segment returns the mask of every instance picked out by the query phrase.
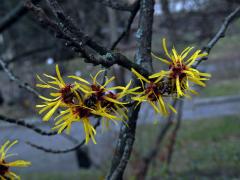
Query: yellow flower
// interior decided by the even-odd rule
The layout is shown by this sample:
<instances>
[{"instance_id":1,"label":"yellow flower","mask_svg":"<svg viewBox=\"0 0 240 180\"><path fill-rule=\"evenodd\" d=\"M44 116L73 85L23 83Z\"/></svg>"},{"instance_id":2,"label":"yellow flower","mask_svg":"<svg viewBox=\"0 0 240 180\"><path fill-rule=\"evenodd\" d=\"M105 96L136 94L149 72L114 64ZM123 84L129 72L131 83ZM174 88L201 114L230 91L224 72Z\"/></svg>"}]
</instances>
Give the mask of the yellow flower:
<instances>
[{"instance_id":1,"label":"yellow flower","mask_svg":"<svg viewBox=\"0 0 240 180\"><path fill-rule=\"evenodd\" d=\"M129 103L121 101L126 95L131 94L136 94L136 90L140 88L138 87L130 89L131 80L126 87L121 86L111 87L106 87L114 80L114 76L109 79L106 76L106 81L103 85L97 81L98 77L104 70L99 71L92 79L92 83L89 82L77 76L68 76L68 77L77 81L71 84L66 84L61 77L58 65L56 65L57 78L52 76L44 74L45 76L51 79L46 82L38 76L38 78L43 84L37 84L38 87L52 89L58 91L50 94L53 98L48 98L41 96L39 97L45 101L43 105L37 105L37 107L42 108L39 112L40 114L48 110L49 110L43 118L44 121L48 121L53 115L56 110L60 107L61 109L60 114L55 117L55 126L52 128L58 130L58 133L62 133L66 128L68 134L70 132L72 123L78 122L83 124L85 135L86 144L91 138L94 143L96 143L95 137L96 131L91 122L91 117L103 117L102 125L107 128L110 121L114 122L121 121L125 122L123 118L127 119L126 110L128 109L124 106ZM121 116L124 118L119 117Z\"/></svg>"},{"instance_id":2,"label":"yellow flower","mask_svg":"<svg viewBox=\"0 0 240 180\"><path fill-rule=\"evenodd\" d=\"M102 86L97 80L98 76L105 70L101 70L93 77L92 78L92 82L90 85L82 87L82 91L85 95L84 96L84 104L88 107L100 112L104 112L107 114L114 114L115 118L113 118L114 120L118 119L117 116L122 116L126 118L127 120L127 115L123 109L127 110L126 109L125 105L129 103L120 101L127 95L130 94L135 94L137 89L139 89L139 87L129 89L131 85L131 80L126 87L121 86L107 87L115 78L116 77L111 77L109 80L106 76L106 81ZM115 91L119 91L117 93L113 92ZM77 79L76 77L72 77L72 78ZM105 124L108 126L108 123ZM104 118L108 119L107 117Z\"/></svg>"},{"instance_id":3,"label":"yellow flower","mask_svg":"<svg viewBox=\"0 0 240 180\"><path fill-rule=\"evenodd\" d=\"M128 120L128 117L126 113L127 109L125 106L130 102L122 102L123 98L128 95L133 94L140 94L135 91L141 87L137 87L130 89L129 89L131 85L131 81L125 86L127 87L119 86L108 88L108 90L102 97L102 99L104 100L100 101L100 106L107 109L109 113L113 113L117 116L121 116L127 120ZM112 92L116 90L118 91L116 92Z\"/></svg>"},{"instance_id":4,"label":"yellow flower","mask_svg":"<svg viewBox=\"0 0 240 180\"><path fill-rule=\"evenodd\" d=\"M21 178L13 172L11 170L10 172L10 167L26 167L30 165L31 165L31 163L27 161L21 160L19 160L11 162L7 162L6 159L11 156L13 156L16 154L7 154L10 148L17 143L19 142L17 140L10 143L10 141L7 141L1 146L0 151L0 179L3 180L12 179L10 180L19 179Z\"/></svg>"},{"instance_id":5,"label":"yellow flower","mask_svg":"<svg viewBox=\"0 0 240 180\"><path fill-rule=\"evenodd\" d=\"M166 41L167 40L163 39L163 48L167 57L167 59L162 58L152 54L153 57L169 65L169 70L167 71L161 71L150 76L149 75L149 79L151 79L156 83L163 81L164 78L167 78L171 87L171 93L176 93L178 97L185 96L189 97L190 96L186 93L189 92L196 94L196 92L190 88L190 86L189 82L194 83L201 86L205 86L205 83L202 81L208 80L208 78L212 76L211 75L207 73L203 73L192 67L192 66L196 60L205 56L207 56L207 53L201 53L201 50L198 50L195 52L189 57L188 56L191 51L194 47L188 47L183 50L179 55L174 47L172 50L173 51L169 53L167 48Z\"/></svg>"},{"instance_id":6,"label":"yellow flower","mask_svg":"<svg viewBox=\"0 0 240 180\"><path fill-rule=\"evenodd\" d=\"M114 77L112 77L109 79L106 77L105 76L106 80L105 82L102 86L97 80L98 76L102 73L104 72L104 70L100 70L94 77L92 75L92 84L88 83L88 85L84 86L79 86L79 87L84 94L85 94L84 97L89 97L94 96L95 100L97 101L102 98L102 97L107 91L111 90L115 90L118 88L107 88L106 86L110 83L116 78ZM79 77L73 76L68 76L79 81ZM75 83L76 85L77 87L79 83Z\"/></svg>"},{"instance_id":7,"label":"yellow flower","mask_svg":"<svg viewBox=\"0 0 240 180\"><path fill-rule=\"evenodd\" d=\"M61 106L65 107L69 105L74 104L75 98L76 97L80 95L77 91L81 85L79 82L77 87L73 84L66 84L63 80L60 73L58 65L56 65L56 71L57 77L49 76L51 75L44 74L45 77L49 78L49 82L48 80L47 82L43 80L38 76L36 77L43 83L41 84L37 84L37 87L44 88L46 88L54 90L55 92L50 93L51 98L40 96L39 97L45 101L44 104L35 106L38 108L41 108L40 112L39 110L39 115L48 110L49 110L45 115L43 118L44 121L48 121L59 107ZM88 84L88 82L82 78L78 77L78 80L82 82L82 86L84 86L84 84Z\"/></svg>"},{"instance_id":8,"label":"yellow flower","mask_svg":"<svg viewBox=\"0 0 240 180\"><path fill-rule=\"evenodd\" d=\"M66 129L68 134L70 131L72 123L77 122L79 122L83 124L85 135L85 143L87 144L91 138L94 144L96 144L95 135L96 135L96 131L91 122L90 118L94 116L100 116L105 117L111 119L116 119L114 115L108 114L104 111L96 110L89 108L82 104L81 105L71 106L73 107L67 109L63 111L54 119L58 121L56 121L55 126L53 129L58 129L58 133L60 133L64 130Z\"/></svg>"},{"instance_id":9,"label":"yellow flower","mask_svg":"<svg viewBox=\"0 0 240 180\"><path fill-rule=\"evenodd\" d=\"M98 108L94 109L87 106L86 105L84 99L83 100L81 96L78 96L78 103L74 105L69 106L66 110L61 111L59 115L55 118L56 122L54 128L52 129L57 129L58 133L62 133L62 131L66 129L68 134L69 132L70 134L71 127L73 122L79 122L83 124L85 135L86 144L90 141L90 137L94 143L95 144L96 144L95 135L96 135L96 131L93 126L90 120L91 117L98 117L100 116L107 119L115 120L119 120L120 119L115 116L110 114L104 109L106 108Z\"/></svg>"},{"instance_id":10,"label":"yellow flower","mask_svg":"<svg viewBox=\"0 0 240 180\"><path fill-rule=\"evenodd\" d=\"M132 97L132 100L139 102L136 104L138 105L143 102L146 101L153 107L156 113L159 113L163 115L167 115L169 114L169 110L171 110L176 113L176 110L170 104L165 102L163 98L165 91L165 86L163 82L154 82L144 77L135 70L133 69L130 70L138 77L138 78L141 82L143 91L142 92L139 96ZM143 84L146 83L146 85Z\"/></svg>"},{"instance_id":11,"label":"yellow flower","mask_svg":"<svg viewBox=\"0 0 240 180\"><path fill-rule=\"evenodd\" d=\"M90 109L85 106L78 105L80 106L74 106L63 111L61 111L60 115L59 115L54 119L58 121L56 121L55 126L53 129L58 129L58 133L62 133L62 131L66 129L68 134L70 131L72 123L76 122L80 122L83 124L85 135L85 143L88 144L90 137L94 143L95 144L96 144L95 135L96 135L96 131L91 123L89 118L92 114L94 110Z\"/></svg>"}]
</instances>

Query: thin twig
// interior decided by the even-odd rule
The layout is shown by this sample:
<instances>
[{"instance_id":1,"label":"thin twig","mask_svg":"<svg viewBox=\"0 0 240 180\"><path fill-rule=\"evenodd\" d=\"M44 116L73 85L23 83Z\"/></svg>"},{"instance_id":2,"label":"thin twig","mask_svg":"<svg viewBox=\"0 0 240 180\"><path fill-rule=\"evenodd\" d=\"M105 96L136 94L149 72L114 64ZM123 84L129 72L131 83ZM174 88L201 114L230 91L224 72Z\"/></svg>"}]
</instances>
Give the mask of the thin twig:
<instances>
[{"instance_id":1,"label":"thin twig","mask_svg":"<svg viewBox=\"0 0 240 180\"><path fill-rule=\"evenodd\" d=\"M82 47L83 46L86 44L88 45L98 52L101 52L102 54L106 54L108 50L107 48L99 44L83 32L79 29L75 23L70 17L71 16L67 16L59 4L57 0L47 0L50 7L52 11L56 17L60 22L63 27L62 28L66 33L66 29L67 30L72 33L72 35L80 39L81 43Z\"/></svg>"},{"instance_id":2,"label":"thin twig","mask_svg":"<svg viewBox=\"0 0 240 180\"><path fill-rule=\"evenodd\" d=\"M124 172L129 160L132 151L135 138L135 134L137 123L138 115L140 108L140 104L137 108L131 107L128 114L129 119L127 123L128 123L128 127L122 126L119 136L116 148L115 149L115 153L112 160L112 164L110 170L108 174L107 179L116 180L122 179ZM151 48L152 32L153 14L154 0L141 0L140 5L140 17L138 30L137 35L137 47L138 45L135 62L145 68L149 71L153 70L152 69ZM134 80L135 85L138 85L139 82L135 79Z\"/></svg>"},{"instance_id":3,"label":"thin twig","mask_svg":"<svg viewBox=\"0 0 240 180\"><path fill-rule=\"evenodd\" d=\"M139 10L140 6L140 0L137 0L134 5L133 11L132 9L128 22L128 23L125 29L124 30L113 44L111 47L111 50L115 49L117 45L123 38L125 36L129 33L131 26Z\"/></svg>"},{"instance_id":4,"label":"thin twig","mask_svg":"<svg viewBox=\"0 0 240 180\"><path fill-rule=\"evenodd\" d=\"M47 153L57 154L68 153L76 150L80 148L84 145L85 145L85 138L84 140L74 146L70 148L64 149L54 149L48 148L38 145L34 143L28 142L28 141L25 143L39 150L43 151ZM99 117L95 125L94 126L95 129L97 129L97 128L100 124L101 118Z\"/></svg>"},{"instance_id":5,"label":"thin twig","mask_svg":"<svg viewBox=\"0 0 240 180\"><path fill-rule=\"evenodd\" d=\"M12 10L0 20L0 34L5 30L22 18L23 16L27 14L28 10L25 6L24 3L25 3L24 0L22 1ZM34 4L38 4L41 0L32 0L30 1Z\"/></svg>"},{"instance_id":6,"label":"thin twig","mask_svg":"<svg viewBox=\"0 0 240 180\"><path fill-rule=\"evenodd\" d=\"M54 149L48 148L46 148L42 146L26 141L28 142L25 143L36 149L43 151L47 153L57 154L68 153L76 150L80 148L85 144L85 140L83 140L83 141L76 145L70 148L61 150Z\"/></svg>"},{"instance_id":7,"label":"thin twig","mask_svg":"<svg viewBox=\"0 0 240 180\"><path fill-rule=\"evenodd\" d=\"M83 46L87 45L94 50L99 53L102 57L103 58L93 59L93 55L89 56L89 52L85 50L84 54L87 58L88 62L92 63L96 65L100 64L106 67L109 67L115 64L117 64L126 68L130 70L133 68L135 69L143 75L148 76L149 73L145 69L138 65L138 64L134 63L125 56L123 54L112 51L104 46L99 44L83 32L78 28L70 17L65 14L63 10L59 4L57 0L48 0L50 6L52 10L55 15L64 26L64 29L68 29L75 37L80 39L82 48L81 51L83 51ZM133 10L136 14L138 10L139 2L133 3ZM131 26L131 22L130 21L129 26ZM123 39L123 36L119 37ZM116 45L118 42L114 44ZM131 18L134 19L134 17ZM74 39L73 36L72 39Z\"/></svg>"},{"instance_id":8,"label":"thin twig","mask_svg":"<svg viewBox=\"0 0 240 180\"><path fill-rule=\"evenodd\" d=\"M240 17L240 6L239 6L231 13L227 16L219 29L215 35L202 50L204 52L210 53L212 49L220 39L225 37L225 34L230 24L234 21ZM199 58L198 62L193 66L196 67L203 61L207 60L208 58L208 56L200 59Z\"/></svg>"},{"instance_id":9,"label":"thin twig","mask_svg":"<svg viewBox=\"0 0 240 180\"><path fill-rule=\"evenodd\" d=\"M5 72L8 76L10 80L15 82L17 83L19 87L24 88L24 89L38 97L40 94L26 82L24 82L18 78L18 77L14 75L12 71L8 68L6 63L1 59L0 60L0 64Z\"/></svg>"},{"instance_id":10,"label":"thin twig","mask_svg":"<svg viewBox=\"0 0 240 180\"><path fill-rule=\"evenodd\" d=\"M165 136L172 125L173 120L174 116L174 112L173 114L172 110L167 118L166 122L159 132L157 136L156 140L152 149L150 149L148 153L142 159L141 165L139 170L138 171L136 176L138 180L139 178L140 180L145 179L146 176L149 168L150 163L154 160L157 155L159 151L159 147L161 144ZM175 98L172 104L173 107L176 107L178 100L176 99Z\"/></svg>"},{"instance_id":11,"label":"thin twig","mask_svg":"<svg viewBox=\"0 0 240 180\"><path fill-rule=\"evenodd\" d=\"M48 46L46 47L36 48L23 52L19 54L18 54L12 58L8 60L5 61L5 62L7 66L12 63L14 63L14 62L19 60L20 59L25 58L34 54L43 52L53 49L54 46Z\"/></svg>"},{"instance_id":12,"label":"thin twig","mask_svg":"<svg viewBox=\"0 0 240 180\"><path fill-rule=\"evenodd\" d=\"M26 128L30 129L41 135L46 136L52 136L57 135L57 131L47 132L39 128L32 124L30 124L26 122L23 120L19 120L6 117L2 115L0 115L0 121L4 121L5 122L14 124L25 127Z\"/></svg>"},{"instance_id":13,"label":"thin twig","mask_svg":"<svg viewBox=\"0 0 240 180\"><path fill-rule=\"evenodd\" d=\"M170 143L168 146L167 165L168 167L168 170L171 163L172 157L174 151L174 147L176 142L178 130L180 129L181 124L182 120L183 108L184 100L182 99L179 103L178 107L178 111L176 112L178 112L176 120L176 124L172 132L170 139Z\"/></svg>"},{"instance_id":14,"label":"thin twig","mask_svg":"<svg viewBox=\"0 0 240 180\"><path fill-rule=\"evenodd\" d=\"M134 5L131 4L125 1L125 2L117 0L95 0L95 1L104 5L112 8L117 10L124 11L132 11Z\"/></svg>"},{"instance_id":15,"label":"thin twig","mask_svg":"<svg viewBox=\"0 0 240 180\"><path fill-rule=\"evenodd\" d=\"M138 64L133 62L121 53L113 51L99 44L91 38L78 29L69 17L65 15L62 9L58 4L56 0L49 0L49 4L50 4L55 15L59 19L60 23L57 23L50 19L46 14L41 8L35 6L29 1L25 4L27 8L33 12L37 17L37 19L45 29L48 28L50 32L54 33L57 38L63 39L67 41L67 46L72 48L73 50L82 54L85 59L85 63L90 63L94 65L102 65L107 68L113 66L111 65L117 64L129 70L133 68L144 76L148 77L149 71L144 68ZM88 49L90 48L97 52L101 56L96 56ZM63 27L58 26L62 25Z\"/></svg>"}]
</instances>

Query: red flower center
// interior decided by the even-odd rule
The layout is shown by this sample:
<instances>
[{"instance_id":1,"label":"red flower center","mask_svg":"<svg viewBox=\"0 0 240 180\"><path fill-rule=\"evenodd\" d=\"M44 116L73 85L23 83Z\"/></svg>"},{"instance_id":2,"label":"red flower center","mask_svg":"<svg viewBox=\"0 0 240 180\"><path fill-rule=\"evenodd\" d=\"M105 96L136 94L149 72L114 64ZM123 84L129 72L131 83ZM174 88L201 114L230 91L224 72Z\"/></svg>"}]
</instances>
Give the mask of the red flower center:
<instances>
[{"instance_id":1,"label":"red flower center","mask_svg":"<svg viewBox=\"0 0 240 180\"><path fill-rule=\"evenodd\" d=\"M84 107L83 107L79 106L81 107L76 107L73 113L76 114L81 118L85 117L89 117L91 112L90 111L90 110Z\"/></svg>"},{"instance_id":2,"label":"red flower center","mask_svg":"<svg viewBox=\"0 0 240 180\"><path fill-rule=\"evenodd\" d=\"M184 78L185 76L186 78L186 73L182 72L185 70L186 70L186 66L184 64L178 63L177 64L177 65L172 64L169 68L172 72L170 76L175 79L176 79L178 76L180 80Z\"/></svg>"},{"instance_id":3,"label":"red flower center","mask_svg":"<svg viewBox=\"0 0 240 180\"><path fill-rule=\"evenodd\" d=\"M9 166L1 165L0 163L0 175L2 175L2 176L6 174L9 170ZM4 163L5 163L4 159L3 162Z\"/></svg>"},{"instance_id":4,"label":"red flower center","mask_svg":"<svg viewBox=\"0 0 240 180\"><path fill-rule=\"evenodd\" d=\"M146 88L145 93L151 101L155 101L157 100L157 96L159 96L162 92L160 88L157 84L151 82Z\"/></svg>"},{"instance_id":5,"label":"red flower center","mask_svg":"<svg viewBox=\"0 0 240 180\"><path fill-rule=\"evenodd\" d=\"M70 84L68 85L67 85L63 88L60 90L61 96L64 103L68 104L72 104L72 102L73 104L74 94L71 90L71 89L73 86L74 85Z\"/></svg>"},{"instance_id":6,"label":"red flower center","mask_svg":"<svg viewBox=\"0 0 240 180\"><path fill-rule=\"evenodd\" d=\"M98 85L93 85L95 84L91 85L92 91L96 92L94 94L96 97L96 99L100 100L101 98L104 94L104 88L102 88Z\"/></svg>"},{"instance_id":7,"label":"red flower center","mask_svg":"<svg viewBox=\"0 0 240 180\"><path fill-rule=\"evenodd\" d=\"M84 104L88 107L90 108L94 108L95 107L97 102L100 101L104 100L103 99L102 97L105 93L104 92L104 88L99 87L101 86L95 85L94 84L92 85L91 86L92 91L94 91L94 93L90 95L87 99L84 100Z\"/></svg>"}]
</instances>

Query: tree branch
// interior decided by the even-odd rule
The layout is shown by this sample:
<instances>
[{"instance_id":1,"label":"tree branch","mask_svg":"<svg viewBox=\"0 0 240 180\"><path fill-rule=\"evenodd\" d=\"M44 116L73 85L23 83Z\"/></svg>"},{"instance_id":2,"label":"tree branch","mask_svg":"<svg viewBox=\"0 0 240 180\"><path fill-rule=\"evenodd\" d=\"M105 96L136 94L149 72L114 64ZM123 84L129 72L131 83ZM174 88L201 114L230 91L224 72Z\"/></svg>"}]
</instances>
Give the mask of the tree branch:
<instances>
[{"instance_id":1,"label":"tree branch","mask_svg":"<svg viewBox=\"0 0 240 180\"><path fill-rule=\"evenodd\" d=\"M82 147L85 143L85 139L76 145L70 148L64 149L59 149L61 150L48 148L29 142L27 142L25 143L39 150L41 150L47 153L57 154L68 153L76 150ZM100 124L101 117L100 119L99 117L95 125L94 126L95 129L97 129L97 128Z\"/></svg>"},{"instance_id":2,"label":"tree branch","mask_svg":"<svg viewBox=\"0 0 240 180\"><path fill-rule=\"evenodd\" d=\"M57 0L47 0L50 7L56 17L60 22L63 26L62 29L64 29L66 33L66 29L70 32L75 36L80 39L82 44L86 44L95 50L103 55L107 53L108 51L108 49L99 44L83 32L78 28L70 17L66 15L65 14L63 10L59 4Z\"/></svg>"},{"instance_id":3,"label":"tree branch","mask_svg":"<svg viewBox=\"0 0 240 180\"><path fill-rule=\"evenodd\" d=\"M0 24L0 33L1 33L9 27L19 20L26 14L27 14L28 10L25 6L25 2L23 1L21 1L14 9L10 11L10 13L6 15L1 19ZM34 4L38 4L41 0L32 0L30 1Z\"/></svg>"},{"instance_id":4,"label":"tree branch","mask_svg":"<svg viewBox=\"0 0 240 180\"><path fill-rule=\"evenodd\" d=\"M0 121L2 121L14 124L25 127L26 128L30 129L41 135L46 136L52 136L57 135L57 131L47 132L31 124L26 123L24 120L18 120L6 117L2 115L0 115Z\"/></svg>"},{"instance_id":5,"label":"tree branch","mask_svg":"<svg viewBox=\"0 0 240 180\"><path fill-rule=\"evenodd\" d=\"M207 45L207 46L203 49L209 53L211 50L220 39L225 37L225 34L227 29L231 23L235 20L240 17L240 6L237 8L230 14L226 17L218 32L216 34Z\"/></svg>"},{"instance_id":6,"label":"tree branch","mask_svg":"<svg viewBox=\"0 0 240 180\"><path fill-rule=\"evenodd\" d=\"M52 49L53 49L54 46L48 46L44 47L36 48L20 53L22 54L17 54L17 55L10 59L5 61L5 62L7 66L12 63L14 63L14 62L19 60L20 59L25 58L34 54L43 52L48 51Z\"/></svg>"},{"instance_id":7,"label":"tree branch","mask_svg":"<svg viewBox=\"0 0 240 180\"><path fill-rule=\"evenodd\" d=\"M240 17L240 6L238 6L235 10L226 17L223 23L218 31L215 35L202 50L204 52L210 53L212 49L220 39L225 37L225 34L230 24L235 20ZM193 66L196 67L203 61L204 61L208 59L208 55L207 57L202 58L198 60L198 62Z\"/></svg>"},{"instance_id":8,"label":"tree branch","mask_svg":"<svg viewBox=\"0 0 240 180\"><path fill-rule=\"evenodd\" d=\"M146 176L149 168L150 163L154 160L157 155L159 151L159 148L164 138L171 126L173 121L174 115L175 114L171 111L168 117L166 122L159 132L158 136L157 134L156 142L154 144L153 148L149 150L149 151L146 156L143 157L141 161L142 161L141 164L140 168L137 173L137 179L145 179ZM172 104L173 107L176 107L178 101L179 100L175 99Z\"/></svg>"},{"instance_id":9,"label":"tree branch","mask_svg":"<svg viewBox=\"0 0 240 180\"><path fill-rule=\"evenodd\" d=\"M178 130L180 129L181 124L182 120L183 108L184 101L183 98L181 102L180 100L178 107L178 111L176 112L178 112L176 120L176 124L171 135L170 139L170 143L168 146L167 165L168 167L168 170L171 163L172 157L174 151L174 147L176 142Z\"/></svg>"},{"instance_id":10,"label":"tree branch","mask_svg":"<svg viewBox=\"0 0 240 180\"><path fill-rule=\"evenodd\" d=\"M41 23L44 28L48 27L52 33L54 33L57 38L63 39L67 41L67 46L71 47L77 52L81 52L84 58L86 58L85 62L94 64L95 65L102 65L105 67L110 67L115 64L117 64L130 70L133 68L135 69L143 75L148 77L149 73L145 68L135 63L130 60L125 56L120 53L112 51L100 45L96 42L86 35L76 27L70 18L66 16L60 7L56 0L49 0L49 4L50 4L56 16L59 20L61 25L65 26L63 29L56 23L49 19L42 9L35 6L29 1L26 3L26 7L27 7L38 17L38 21ZM88 46L92 49L96 51L100 56L96 58L88 49L86 46ZM67 33L66 30L71 33L71 34Z\"/></svg>"},{"instance_id":11,"label":"tree branch","mask_svg":"<svg viewBox=\"0 0 240 180\"><path fill-rule=\"evenodd\" d=\"M137 124L138 115L140 108L140 104L137 108L131 107L128 114L129 119L127 123L128 123L128 127L123 125L120 132L117 144L113 158L111 168L109 173L107 179L116 180L122 179L124 172L129 160L132 150L135 138L135 132ZM137 35L137 47L138 45L135 62L140 65L149 70L152 70L151 47L152 32L153 14L154 0L141 0L140 9L140 17L138 30ZM138 86L138 82L135 77L134 84Z\"/></svg>"},{"instance_id":12,"label":"tree branch","mask_svg":"<svg viewBox=\"0 0 240 180\"><path fill-rule=\"evenodd\" d=\"M6 63L1 59L0 60L0 64L5 72L8 76L10 80L15 82L19 85L18 86L25 89L29 92L33 94L38 97L40 94L26 82L24 82L14 75L12 71L8 68Z\"/></svg>"},{"instance_id":13,"label":"tree branch","mask_svg":"<svg viewBox=\"0 0 240 180\"><path fill-rule=\"evenodd\" d=\"M126 1L124 2L120 0L95 0L95 1L104 5L112 8L117 10L126 11L132 11L132 9L134 9L133 5Z\"/></svg>"},{"instance_id":14,"label":"tree branch","mask_svg":"<svg viewBox=\"0 0 240 180\"><path fill-rule=\"evenodd\" d=\"M134 5L133 11L132 9L128 22L128 23L125 29L124 30L113 44L111 47L111 50L115 49L117 45L123 38L125 36L129 33L131 26L139 10L140 6L140 0L137 0Z\"/></svg>"}]
</instances>

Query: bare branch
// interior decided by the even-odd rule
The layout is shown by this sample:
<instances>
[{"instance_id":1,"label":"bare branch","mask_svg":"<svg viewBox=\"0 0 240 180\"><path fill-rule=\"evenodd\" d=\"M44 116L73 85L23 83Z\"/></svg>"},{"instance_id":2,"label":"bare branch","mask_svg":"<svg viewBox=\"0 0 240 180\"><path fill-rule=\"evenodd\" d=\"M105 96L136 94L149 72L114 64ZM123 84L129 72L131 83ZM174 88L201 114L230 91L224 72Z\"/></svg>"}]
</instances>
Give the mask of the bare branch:
<instances>
[{"instance_id":1,"label":"bare branch","mask_svg":"<svg viewBox=\"0 0 240 180\"><path fill-rule=\"evenodd\" d=\"M0 24L0 33L2 32L19 20L26 14L27 14L28 10L25 6L25 2L23 1L21 1L14 9L10 11L10 13L6 15L1 19ZM38 4L41 0L32 0L30 1L34 4Z\"/></svg>"},{"instance_id":2,"label":"bare branch","mask_svg":"<svg viewBox=\"0 0 240 180\"><path fill-rule=\"evenodd\" d=\"M41 135L46 136L52 136L57 135L57 131L47 132L37 127L32 124L27 123L23 120L19 120L6 117L2 115L0 115L0 121L2 121L14 124L25 127L26 128L30 129Z\"/></svg>"},{"instance_id":3,"label":"bare branch","mask_svg":"<svg viewBox=\"0 0 240 180\"><path fill-rule=\"evenodd\" d=\"M86 58L86 62L91 63L95 65L103 64L104 66L109 67L109 64L106 59L106 61L101 59L96 59L94 55L89 52L87 48L84 48L83 43L84 40L85 42L85 38L81 41L80 42L75 38L70 36L66 33L62 29L58 24L49 18L41 8L37 7L34 5L29 1L27 1L25 5L28 9L32 11L37 17L37 19L44 28L48 28L49 31L54 34L57 38L66 40L67 41L65 44L66 46L71 47L72 47L74 51L78 52L82 52L81 53L84 58Z\"/></svg>"},{"instance_id":4,"label":"bare branch","mask_svg":"<svg viewBox=\"0 0 240 180\"><path fill-rule=\"evenodd\" d=\"M183 98L181 102L180 100L178 107L178 111L176 112L178 112L176 120L176 124L172 132L170 139L170 143L168 146L167 165L169 169L169 167L172 159L172 157L174 151L174 147L176 142L178 130L179 130L181 125L182 120L183 106L184 102Z\"/></svg>"},{"instance_id":5,"label":"bare branch","mask_svg":"<svg viewBox=\"0 0 240 180\"><path fill-rule=\"evenodd\" d=\"M137 124L138 114L141 106L136 107L138 108L131 107L128 114L129 119L127 123L128 123L128 127L122 126L119 136L118 141L115 152L112 162L111 168L109 173L107 179L116 180L122 179L123 174L128 163L132 150L135 138L135 132ZM135 62L149 70L152 70L151 48L152 30L153 17L153 13L154 1L152 0L141 0L140 9L140 17L138 30L137 35L137 47L138 45L137 52ZM136 86L139 82L135 79L135 84Z\"/></svg>"},{"instance_id":6,"label":"bare branch","mask_svg":"<svg viewBox=\"0 0 240 180\"><path fill-rule=\"evenodd\" d=\"M70 148L64 149L61 150L48 148L41 146L38 145L30 142L27 142L25 143L39 150L41 150L48 153L57 154L68 153L74 151L75 151L80 148L85 144L85 139L76 145ZM100 124L101 117L100 119L99 117L95 125L94 126L95 129L97 129L97 128Z\"/></svg>"},{"instance_id":7,"label":"bare branch","mask_svg":"<svg viewBox=\"0 0 240 180\"><path fill-rule=\"evenodd\" d=\"M48 27L52 33L54 33L57 38L63 39L67 41L66 45L72 47L77 52L81 52L87 63L91 63L95 65L102 65L105 67L109 67L115 64L117 64L130 70L133 68L135 69L143 75L148 77L149 73L145 68L135 63L130 60L125 56L120 53L112 51L100 45L82 32L78 29L76 27L69 17L67 19L62 10L58 4L55 0L48 0L57 17L64 26L64 30L56 23L49 19L42 9L35 6L29 1L26 3L26 7L27 7L38 17L38 21L41 23L44 28ZM102 56L97 57L90 52L86 45L94 50ZM70 35L65 32L66 29L70 31Z\"/></svg>"},{"instance_id":8,"label":"bare branch","mask_svg":"<svg viewBox=\"0 0 240 180\"><path fill-rule=\"evenodd\" d=\"M66 29L70 32L75 36L81 40L82 45L88 44L86 45L88 45L95 50L103 55L107 53L108 49L100 45L88 36L78 28L70 17L66 15L65 14L63 10L59 4L57 0L47 0L53 12L60 22L64 27L61 28Z\"/></svg>"},{"instance_id":9,"label":"bare branch","mask_svg":"<svg viewBox=\"0 0 240 180\"><path fill-rule=\"evenodd\" d=\"M85 144L85 140L83 140L83 141L73 147L66 149L60 150L48 148L46 148L42 146L40 146L30 142L27 142L25 143L36 149L43 151L47 153L58 154L66 153L70 152L75 151L80 148Z\"/></svg>"},{"instance_id":10,"label":"bare branch","mask_svg":"<svg viewBox=\"0 0 240 180\"><path fill-rule=\"evenodd\" d=\"M218 31L215 35L208 43L203 49L202 51L205 52L210 53L210 52L212 49L220 39L225 37L225 34L229 26L232 22L240 17L240 6L238 7L231 13L226 17L223 23ZM194 67L196 67L203 61L208 59L208 55L207 57L202 58L196 63Z\"/></svg>"},{"instance_id":11,"label":"bare branch","mask_svg":"<svg viewBox=\"0 0 240 180\"><path fill-rule=\"evenodd\" d=\"M54 46L47 46L45 47L36 48L20 53L22 54L17 54L17 55L10 59L5 61L6 65L8 65L15 62L16 61L18 61L20 59L25 58L34 54L43 52L53 49Z\"/></svg>"},{"instance_id":12,"label":"bare branch","mask_svg":"<svg viewBox=\"0 0 240 180\"><path fill-rule=\"evenodd\" d=\"M133 5L126 1L124 2L121 0L95 0L95 1L104 5L112 8L117 10L126 11L132 11L133 7Z\"/></svg>"},{"instance_id":13,"label":"bare branch","mask_svg":"<svg viewBox=\"0 0 240 180\"><path fill-rule=\"evenodd\" d=\"M117 45L123 38L125 36L129 33L131 26L139 10L140 6L140 0L137 0L134 5L133 11L132 9L128 22L128 23L126 27L123 32L122 32L118 38L113 44L111 47L111 50L115 49Z\"/></svg>"},{"instance_id":14,"label":"bare branch","mask_svg":"<svg viewBox=\"0 0 240 180\"><path fill-rule=\"evenodd\" d=\"M215 45L221 38L225 37L225 35L226 31L230 24L231 23L235 20L240 17L240 5L239 7L234 10L236 11L234 11L226 17L218 32L217 33L211 40L204 49L209 53L211 50Z\"/></svg>"},{"instance_id":15,"label":"bare branch","mask_svg":"<svg viewBox=\"0 0 240 180\"><path fill-rule=\"evenodd\" d=\"M124 158L128 159L128 158L126 153L130 152L126 150L125 155L124 153L126 147L132 147L134 140L134 138L136 137L130 135L134 134L135 136L135 131L137 123L138 115L139 109L140 111L140 106L136 107L138 108L132 108L134 107L129 108L128 118L129 118L128 122L128 127L126 127L123 123L122 125L117 142L117 143L113 157L110 171L108 175L107 179L112 179L112 177L115 171L117 171L117 169L124 154ZM117 176L116 172L115 175L116 176ZM118 170L117 174L119 172ZM121 179L121 177L118 178ZM129 137L131 136L131 138Z\"/></svg>"},{"instance_id":16,"label":"bare branch","mask_svg":"<svg viewBox=\"0 0 240 180\"><path fill-rule=\"evenodd\" d=\"M5 72L8 76L10 80L15 82L19 85L18 86L25 89L29 92L33 94L38 97L40 94L26 82L24 82L14 75L12 71L8 68L5 62L1 59L0 60L0 64Z\"/></svg>"},{"instance_id":17,"label":"bare branch","mask_svg":"<svg viewBox=\"0 0 240 180\"><path fill-rule=\"evenodd\" d=\"M149 167L150 163L154 160L160 150L159 148L165 136L172 125L173 120L174 116L174 114L171 110L170 114L167 119L166 122L159 132L158 136L157 134L156 142L154 144L153 148L149 150L149 151L146 156L143 157L142 160L140 168L137 173L137 179L144 179L146 177ZM172 104L173 107L176 107L178 101L179 100L175 99Z\"/></svg>"}]
</instances>

